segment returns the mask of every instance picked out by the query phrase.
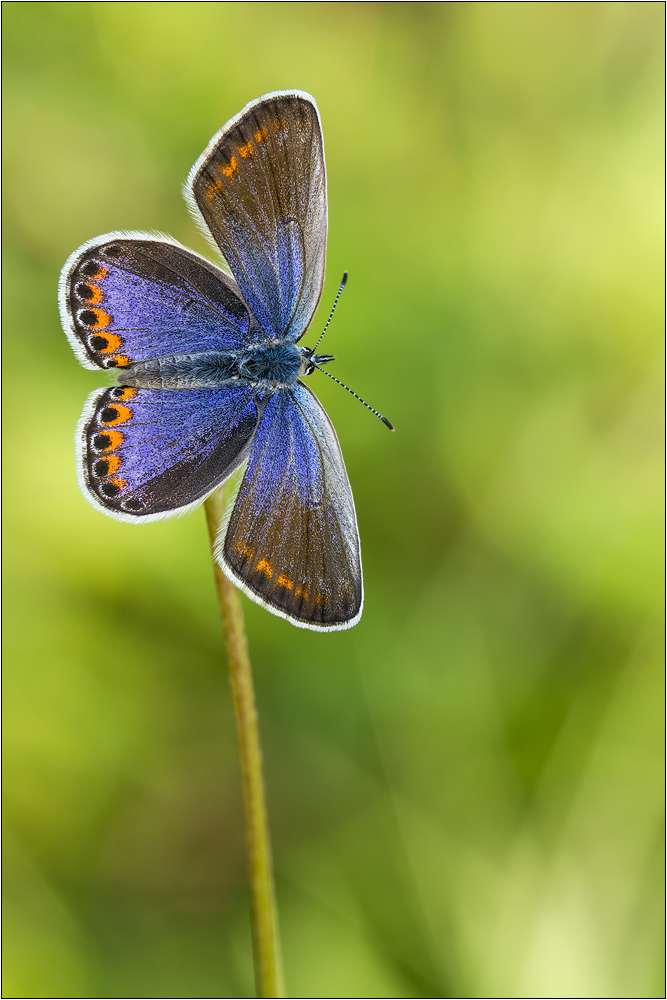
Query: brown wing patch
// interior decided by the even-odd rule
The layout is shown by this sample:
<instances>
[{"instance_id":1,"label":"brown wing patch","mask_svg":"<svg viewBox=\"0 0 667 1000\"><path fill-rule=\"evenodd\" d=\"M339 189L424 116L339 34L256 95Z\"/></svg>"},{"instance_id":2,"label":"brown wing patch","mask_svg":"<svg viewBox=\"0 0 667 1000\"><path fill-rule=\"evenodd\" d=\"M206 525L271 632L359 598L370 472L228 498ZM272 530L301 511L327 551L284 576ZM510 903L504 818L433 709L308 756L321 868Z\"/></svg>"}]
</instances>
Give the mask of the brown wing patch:
<instances>
[{"instance_id":1,"label":"brown wing patch","mask_svg":"<svg viewBox=\"0 0 667 1000\"><path fill-rule=\"evenodd\" d=\"M193 170L190 183L195 202L228 263L257 322L268 336L286 336L297 340L305 332L320 299L324 278L327 218L324 154L320 123L315 103L300 94L278 94L251 105L245 114L217 139L212 149ZM285 279L285 262L288 258L293 266L292 277Z\"/></svg>"}]
</instances>

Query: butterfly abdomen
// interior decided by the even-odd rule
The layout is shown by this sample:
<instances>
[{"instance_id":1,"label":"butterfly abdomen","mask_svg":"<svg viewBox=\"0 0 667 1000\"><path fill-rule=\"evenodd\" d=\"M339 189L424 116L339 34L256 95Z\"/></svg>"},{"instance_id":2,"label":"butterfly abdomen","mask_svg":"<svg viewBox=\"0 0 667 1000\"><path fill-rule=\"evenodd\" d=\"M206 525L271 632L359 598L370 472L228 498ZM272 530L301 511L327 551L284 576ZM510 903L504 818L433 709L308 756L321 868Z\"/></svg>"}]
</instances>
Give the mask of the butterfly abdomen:
<instances>
[{"instance_id":1,"label":"butterfly abdomen","mask_svg":"<svg viewBox=\"0 0 667 1000\"><path fill-rule=\"evenodd\" d=\"M266 345L258 345L241 352L211 351L164 356L137 362L119 373L118 384L138 388L173 390L190 388L194 389L223 387L232 383L257 387L268 391L293 385L303 371L303 358L300 350L290 343L274 343Z\"/></svg>"},{"instance_id":2,"label":"butterfly abdomen","mask_svg":"<svg viewBox=\"0 0 667 1000\"><path fill-rule=\"evenodd\" d=\"M234 353L212 351L164 356L137 362L118 375L117 383L137 388L174 390L188 388L210 388L228 384L238 373L237 357Z\"/></svg>"}]
</instances>

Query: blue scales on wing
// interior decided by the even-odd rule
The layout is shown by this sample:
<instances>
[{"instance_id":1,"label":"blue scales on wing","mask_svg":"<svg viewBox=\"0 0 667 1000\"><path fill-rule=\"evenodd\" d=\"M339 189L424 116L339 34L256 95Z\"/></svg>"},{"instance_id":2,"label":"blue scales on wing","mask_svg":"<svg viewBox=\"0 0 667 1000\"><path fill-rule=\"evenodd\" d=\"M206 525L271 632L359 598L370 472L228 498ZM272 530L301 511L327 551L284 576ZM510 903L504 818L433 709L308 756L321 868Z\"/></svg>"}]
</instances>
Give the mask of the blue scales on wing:
<instances>
[{"instance_id":1,"label":"blue scales on wing","mask_svg":"<svg viewBox=\"0 0 667 1000\"><path fill-rule=\"evenodd\" d=\"M348 627L359 618L363 598L361 564L354 502L335 431L317 398L300 382L293 389L268 398L255 436L248 465L227 528L218 542L217 556L231 576L255 599L296 623L325 630Z\"/></svg>"},{"instance_id":2,"label":"blue scales on wing","mask_svg":"<svg viewBox=\"0 0 667 1000\"><path fill-rule=\"evenodd\" d=\"M208 261L167 238L159 239L146 234L110 234L89 242L73 254L63 270L60 286L60 307L63 326L80 361L86 368L123 368L138 361L190 351L232 350L244 347L248 342L251 319L234 280Z\"/></svg>"},{"instance_id":3,"label":"blue scales on wing","mask_svg":"<svg viewBox=\"0 0 667 1000\"><path fill-rule=\"evenodd\" d=\"M93 506L118 519L131 521L150 520L181 512L204 498L236 469L247 457L262 407L255 402L252 388L231 385L223 389L191 389L164 391L117 386L95 392L90 396L80 422L77 446L81 488Z\"/></svg>"}]
</instances>

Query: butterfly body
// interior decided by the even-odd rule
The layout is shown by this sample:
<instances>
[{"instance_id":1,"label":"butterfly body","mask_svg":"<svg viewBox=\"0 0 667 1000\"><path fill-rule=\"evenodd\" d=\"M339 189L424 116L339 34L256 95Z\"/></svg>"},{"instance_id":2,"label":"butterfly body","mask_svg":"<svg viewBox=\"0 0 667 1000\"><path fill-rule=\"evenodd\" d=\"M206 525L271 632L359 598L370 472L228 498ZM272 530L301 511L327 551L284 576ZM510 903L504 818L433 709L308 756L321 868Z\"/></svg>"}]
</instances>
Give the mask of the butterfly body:
<instances>
[{"instance_id":1,"label":"butterfly body","mask_svg":"<svg viewBox=\"0 0 667 1000\"><path fill-rule=\"evenodd\" d=\"M255 601L298 626L326 632L348 628L359 620L363 601L361 562L354 504L336 434L319 402L301 379L332 359L299 345L319 303L324 279L327 216L324 156L319 114L312 98L300 91L273 93L251 103L215 135L189 175L185 194L198 222L222 253L234 276L165 236L142 233L112 233L85 243L66 263L59 286L62 323L78 358L87 368L114 370L117 385L91 393L76 431L78 475L83 494L95 508L125 523L143 523L182 513L194 507L246 463L236 500L219 532L215 554L224 572Z\"/></svg>"},{"instance_id":2,"label":"butterfly body","mask_svg":"<svg viewBox=\"0 0 667 1000\"><path fill-rule=\"evenodd\" d=\"M197 352L152 358L131 365L116 377L120 385L138 388L162 389L203 388L223 388L232 383L253 387L262 396L294 386L299 378L311 373L316 365L326 363L331 357L327 355L312 355L307 348L300 348L290 342L271 342L251 347L243 352L221 351Z\"/></svg>"}]
</instances>

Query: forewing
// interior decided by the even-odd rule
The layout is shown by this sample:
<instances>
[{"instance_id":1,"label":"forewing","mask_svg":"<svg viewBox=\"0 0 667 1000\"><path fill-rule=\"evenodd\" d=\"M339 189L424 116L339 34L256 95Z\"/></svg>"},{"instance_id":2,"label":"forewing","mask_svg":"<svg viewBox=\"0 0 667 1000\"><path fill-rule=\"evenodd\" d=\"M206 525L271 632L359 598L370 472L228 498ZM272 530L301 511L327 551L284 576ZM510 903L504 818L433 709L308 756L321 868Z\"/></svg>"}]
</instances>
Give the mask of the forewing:
<instances>
[{"instance_id":1,"label":"forewing","mask_svg":"<svg viewBox=\"0 0 667 1000\"><path fill-rule=\"evenodd\" d=\"M156 390L118 387L93 392L88 400L77 431L79 480L82 491L92 505L113 517L127 521L150 521L181 512L204 498L239 466L247 456L258 419L258 411L251 388L237 386L216 389Z\"/></svg>"},{"instance_id":2,"label":"forewing","mask_svg":"<svg viewBox=\"0 0 667 1000\"><path fill-rule=\"evenodd\" d=\"M312 96L297 91L272 93L253 102L218 132L190 172L185 193L196 215L200 213L228 263L251 310L268 339L275 337L297 341L307 329L320 299L324 280L327 224L326 182L323 143L318 111Z\"/></svg>"},{"instance_id":3,"label":"forewing","mask_svg":"<svg viewBox=\"0 0 667 1000\"><path fill-rule=\"evenodd\" d=\"M156 238L149 235L112 233L86 243L70 257L61 274L59 294L62 323L72 346L82 364L91 369L124 367L135 362L159 356L205 350L232 350L247 344L250 318L235 282L217 267L166 237Z\"/></svg>"},{"instance_id":4,"label":"forewing","mask_svg":"<svg viewBox=\"0 0 667 1000\"><path fill-rule=\"evenodd\" d=\"M353 498L336 435L328 417L314 395L301 383L292 390L272 396L267 402L253 444L250 458L226 531L218 544L217 557L226 572L248 595L274 613L302 627L326 631L344 629L356 623L360 617L363 597L360 551Z\"/></svg>"}]
</instances>

